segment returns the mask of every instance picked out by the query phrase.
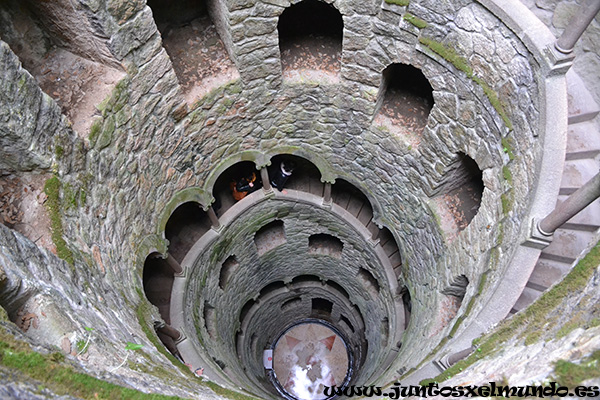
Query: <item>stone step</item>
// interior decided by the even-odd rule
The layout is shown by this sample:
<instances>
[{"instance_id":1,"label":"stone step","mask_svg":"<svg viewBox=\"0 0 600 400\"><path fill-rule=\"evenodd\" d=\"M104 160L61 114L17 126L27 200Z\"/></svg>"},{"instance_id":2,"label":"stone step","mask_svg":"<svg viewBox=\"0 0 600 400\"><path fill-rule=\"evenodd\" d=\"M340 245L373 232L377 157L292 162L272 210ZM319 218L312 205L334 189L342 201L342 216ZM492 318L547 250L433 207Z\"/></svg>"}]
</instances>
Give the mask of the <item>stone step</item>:
<instances>
[{"instance_id":1,"label":"stone step","mask_svg":"<svg viewBox=\"0 0 600 400\"><path fill-rule=\"evenodd\" d=\"M358 217L364 205L362 199L352 196L349 201L346 210L353 215L353 216Z\"/></svg>"},{"instance_id":2,"label":"stone step","mask_svg":"<svg viewBox=\"0 0 600 400\"><path fill-rule=\"evenodd\" d=\"M513 314L527 307L535 301L543 293L540 291L526 286L523 291L521 295L515 304L509 314Z\"/></svg>"},{"instance_id":3,"label":"stone step","mask_svg":"<svg viewBox=\"0 0 600 400\"><path fill-rule=\"evenodd\" d=\"M589 158L594 158L600 154L600 133L595 122L587 121L570 125L569 124L567 138L566 160L571 160Z\"/></svg>"},{"instance_id":4,"label":"stone step","mask_svg":"<svg viewBox=\"0 0 600 400\"><path fill-rule=\"evenodd\" d=\"M556 260L575 260L587 246L593 238L594 236L593 232L572 230L568 229L560 228L554 233L554 237L551 244L543 250L542 254L546 257L555 259Z\"/></svg>"},{"instance_id":5,"label":"stone step","mask_svg":"<svg viewBox=\"0 0 600 400\"><path fill-rule=\"evenodd\" d=\"M568 263L540 257L530 277L527 286L534 288L542 288L546 289L562 279L570 270L572 263Z\"/></svg>"},{"instance_id":6,"label":"stone step","mask_svg":"<svg viewBox=\"0 0 600 400\"><path fill-rule=\"evenodd\" d=\"M599 171L598 164L595 159L583 159L581 160L571 160L565 161L565 164L562 177L560 194L571 194L565 192L566 190L573 191L582 186L596 175Z\"/></svg>"},{"instance_id":7,"label":"stone step","mask_svg":"<svg viewBox=\"0 0 600 400\"><path fill-rule=\"evenodd\" d=\"M567 81L568 107L568 123L571 124L592 120L599 114L600 108L591 95L581 79L572 68L566 73Z\"/></svg>"}]
</instances>

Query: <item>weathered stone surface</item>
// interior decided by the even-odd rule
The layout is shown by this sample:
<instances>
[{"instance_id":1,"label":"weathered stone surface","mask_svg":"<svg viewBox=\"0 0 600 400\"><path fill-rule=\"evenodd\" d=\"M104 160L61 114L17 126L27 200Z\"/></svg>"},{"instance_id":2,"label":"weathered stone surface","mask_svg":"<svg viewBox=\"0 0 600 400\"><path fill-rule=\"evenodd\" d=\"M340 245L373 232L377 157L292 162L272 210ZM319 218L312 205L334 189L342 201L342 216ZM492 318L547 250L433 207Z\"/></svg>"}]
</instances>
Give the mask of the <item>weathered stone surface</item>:
<instances>
[{"instance_id":1,"label":"weathered stone surface","mask_svg":"<svg viewBox=\"0 0 600 400\"><path fill-rule=\"evenodd\" d=\"M409 11L429 24L423 31L401 20L405 9L377 2L334 1L345 16L343 64L339 83L282 81L277 34L277 16L289 1L230 0L222 3L216 14L221 35L241 71L241 81L218 88L188 107L189 114L172 118L173 110L182 110L179 84L162 46L149 8L139 9L140 2L86 2L109 41L112 55L126 66L129 80L100 118L102 129L94 150L89 151L80 170L70 171L70 158L60 161L61 179L87 188L85 205L63 217L65 237L77 254L74 272L50 255L34 256L28 265L17 253L6 256L9 269L37 293L42 282L53 282L57 288L50 288L50 298L64 298L55 306L71 317L69 341L81 340L84 326L95 325L109 344L94 342L98 352L86 365L107 370L106 360L117 360L121 343L135 335L151 352L151 365L172 369L146 339L134 311L142 288L143 259L156 248L142 244L147 236L163 234L157 222L174 196L183 189L202 189L212 194L212 172L257 151L262 164L273 155L295 150L304 156L328 160L323 170L333 179L348 179L375 200L380 223L390 229L400 245L404 264L402 279L411 290L413 318L395 366L414 366L451 331L451 324L437 332L430 313L440 308L440 291L461 273L476 283L485 271L491 270L486 290L476 294L476 285L469 285L464 302L475 299L469 316L463 308L458 315L468 324L489 298L494 282L499 282L515 247L528 229L528 212L541 156L541 143L532 135L539 132L541 71L522 41L496 17L474 1L410 1ZM52 138L57 132L71 135L54 103L44 96L5 44L0 48L0 88L0 136L6 168L49 169L53 161ZM418 145L408 147L400 136L378 129L373 123L383 68L392 63L415 64L432 84L435 103ZM459 151L471 156L482 170L486 188L479 213L454 242L446 242L429 200L449 187L448 173ZM514 208L504 215L501 197L511 186L502 178L502 169L509 160L503 149L507 128L480 85L448 61L418 43L418 38L431 37L447 44L475 70L476 76L501 98L506 114L516 127L508 136L517 138L510 150L516 156L509 166L523 187L514 190ZM359 283L349 277L353 298L370 312L367 317L373 365L380 363L376 333L381 324L379 311L360 292ZM319 226L308 211L298 210L297 223L291 220L290 243ZM162 380L150 390L194 396L197 385L165 388ZM149 384L155 377L127 369L123 374L139 388ZM216 346L238 372L230 345L236 332L223 332L231 341ZM239 276L240 291L267 277L257 272L245 282ZM351 263L368 263L361 254L370 252L356 244ZM238 312L244 303L232 295L225 302ZM325 274L340 266L326 263L313 267ZM8 247L17 246L9 233L4 231ZM392 367L382 380L390 381L396 377ZM275 252L272 262L285 260L285 254ZM492 252L502 254L493 266L490 261ZM222 320L235 323L235 311ZM31 264L34 271L39 282L28 275ZM213 275L209 284L217 300ZM154 309L146 318L160 319ZM288 248L292 252L302 252L301 247ZM300 272L310 273L308 263ZM374 12L382 5L386 13Z\"/></svg>"}]
</instances>

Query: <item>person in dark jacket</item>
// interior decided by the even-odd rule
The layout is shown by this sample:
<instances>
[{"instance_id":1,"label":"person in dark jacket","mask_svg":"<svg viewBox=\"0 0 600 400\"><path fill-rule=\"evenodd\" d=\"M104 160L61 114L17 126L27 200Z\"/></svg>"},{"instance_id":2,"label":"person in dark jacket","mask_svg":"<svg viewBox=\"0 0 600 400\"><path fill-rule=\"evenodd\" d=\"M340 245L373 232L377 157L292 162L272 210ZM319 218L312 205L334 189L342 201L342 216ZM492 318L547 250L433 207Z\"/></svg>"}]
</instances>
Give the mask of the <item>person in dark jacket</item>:
<instances>
[{"instance_id":1,"label":"person in dark jacket","mask_svg":"<svg viewBox=\"0 0 600 400\"><path fill-rule=\"evenodd\" d=\"M279 168L275 169L275 167L270 173L271 185L281 191L283 190L285 184L291 175L296 165L291 161L284 161L286 160L280 162Z\"/></svg>"}]
</instances>

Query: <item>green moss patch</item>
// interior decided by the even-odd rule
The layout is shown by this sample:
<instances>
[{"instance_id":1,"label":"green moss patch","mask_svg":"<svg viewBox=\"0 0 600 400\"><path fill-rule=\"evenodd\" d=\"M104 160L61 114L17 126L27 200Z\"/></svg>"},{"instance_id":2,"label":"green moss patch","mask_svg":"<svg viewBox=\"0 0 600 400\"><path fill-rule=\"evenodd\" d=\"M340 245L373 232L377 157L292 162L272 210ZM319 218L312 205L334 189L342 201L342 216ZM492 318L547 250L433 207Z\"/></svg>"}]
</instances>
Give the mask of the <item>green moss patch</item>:
<instances>
[{"instance_id":1,"label":"green moss patch","mask_svg":"<svg viewBox=\"0 0 600 400\"><path fill-rule=\"evenodd\" d=\"M92 124L90 128L90 132L88 136L88 139L90 143L90 147L94 147L99 136L102 131L103 122L103 118L97 118Z\"/></svg>"},{"instance_id":2,"label":"green moss patch","mask_svg":"<svg viewBox=\"0 0 600 400\"><path fill-rule=\"evenodd\" d=\"M512 148L513 150L513 140L510 138L506 137L501 139L501 144L503 148L503 150L508 156L510 161L514 160L515 157Z\"/></svg>"},{"instance_id":3,"label":"green moss patch","mask_svg":"<svg viewBox=\"0 0 600 400\"><path fill-rule=\"evenodd\" d=\"M408 6L410 2L410 0L385 0L386 3L400 6Z\"/></svg>"},{"instance_id":4,"label":"green moss patch","mask_svg":"<svg viewBox=\"0 0 600 400\"><path fill-rule=\"evenodd\" d=\"M512 209L514 204L514 199L512 194L512 190L502 194L501 197L502 211L504 215L508 214Z\"/></svg>"},{"instance_id":5,"label":"green moss patch","mask_svg":"<svg viewBox=\"0 0 600 400\"><path fill-rule=\"evenodd\" d=\"M578 364L563 360L560 360L555 363L554 374L554 378L560 385L569 387L570 388L576 387L586 380L600 377L600 350L597 350L588 357L584 359Z\"/></svg>"},{"instance_id":6,"label":"green moss patch","mask_svg":"<svg viewBox=\"0 0 600 400\"><path fill-rule=\"evenodd\" d=\"M410 23L416 27L420 29L424 29L428 26L427 22L407 12L403 17L404 20Z\"/></svg>"},{"instance_id":7,"label":"green moss patch","mask_svg":"<svg viewBox=\"0 0 600 400\"><path fill-rule=\"evenodd\" d=\"M503 166L502 171L504 179L510 184L512 185L513 179L512 174L508 166Z\"/></svg>"},{"instance_id":8,"label":"green moss patch","mask_svg":"<svg viewBox=\"0 0 600 400\"><path fill-rule=\"evenodd\" d=\"M480 78L474 75L474 71L465 58L457 54L455 50L449 46L429 38L420 37L419 42L440 56L459 70L463 72L472 80L480 86L483 90L490 103L498 113L507 127L511 130L513 129L512 124L505 111L505 107L498 95L495 91Z\"/></svg>"},{"instance_id":9,"label":"green moss patch","mask_svg":"<svg viewBox=\"0 0 600 400\"><path fill-rule=\"evenodd\" d=\"M466 358L460 361L436 377L428 381L443 382L485 357L495 354L503 348L502 344L516 336L524 337L529 345L541 339L546 326L549 322L548 315L559 306L570 293L577 293L581 288L585 287L600 262L600 242L598 242L586 256L578 262L576 266L568 273L562 281L547 291L530 306L510 319L502 321L493 332L473 341L473 345L477 347L476 351ZM578 366L568 365L564 361L557 363L555 370L559 383L566 385L569 379L581 376L588 373L590 364L583 363ZM599 360L597 351L595 360ZM597 365L595 370L600 371ZM593 319L589 325L592 326Z\"/></svg>"},{"instance_id":10,"label":"green moss patch","mask_svg":"<svg viewBox=\"0 0 600 400\"><path fill-rule=\"evenodd\" d=\"M73 367L64 363L64 355L60 353L42 354L34 352L26 343L15 340L4 328L0 326L0 365L9 369L17 371L23 376L23 380L34 380L58 395L69 395L84 399L154 400L177 400L182 398L178 397L155 394L148 394L132 389L113 384L76 371Z\"/></svg>"},{"instance_id":11,"label":"green moss patch","mask_svg":"<svg viewBox=\"0 0 600 400\"><path fill-rule=\"evenodd\" d=\"M60 195L61 187L61 183L57 176L53 176L47 180L44 187L44 191L47 197L46 205L51 223L51 237L56 247L57 255L71 265L75 264L72 252L67 246L66 242L63 237L63 232L61 208Z\"/></svg>"}]
</instances>

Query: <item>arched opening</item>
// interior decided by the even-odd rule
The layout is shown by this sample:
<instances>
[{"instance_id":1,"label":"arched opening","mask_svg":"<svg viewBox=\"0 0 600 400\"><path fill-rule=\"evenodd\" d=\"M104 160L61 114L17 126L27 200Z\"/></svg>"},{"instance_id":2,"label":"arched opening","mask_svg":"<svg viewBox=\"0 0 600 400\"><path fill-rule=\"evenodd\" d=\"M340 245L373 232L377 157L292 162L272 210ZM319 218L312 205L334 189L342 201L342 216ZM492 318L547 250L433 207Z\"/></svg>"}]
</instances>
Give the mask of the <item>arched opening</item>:
<instances>
[{"instance_id":1,"label":"arched opening","mask_svg":"<svg viewBox=\"0 0 600 400\"><path fill-rule=\"evenodd\" d=\"M284 312L288 312L293 309L300 307L302 305L302 301L301 297L295 297L293 298L288 300L284 302L281 306L281 311Z\"/></svg>"},{"instance_id":2,"label":"arched opening","mask_svg":"<svg viewBox=\"0 0 600 400\"><path fill-rule=\"evenodd\" d=\"M311 282L316 282L320 283L322 281L321 280L318 276L314 275L300 275L293 278L291 284L294 285Z\"/></svg>"},{"instance_id":3,"label":"arched opening","mask_svg":"<svg viewBox=\"0 0 600 400\"><path fill-rule=\"evenodd\" d=\"M312 310L312 316L316 317L329 318L331 315L333 307L333 303L331 301L321 298L314 298L311 300Z\"/></svg>"},{"instance_id":4,"label":"arched opening","mask_svg":"<svg viewBox=\"0 0 600 400\"><path fill-rule=\"evenodd\" d=\"M211 338L215 338L217 336L216 317L217 319L216 312L215 307L214 307L205 301L204 306L204 316L205 326L208 333Z\"/></svg>"},{"instance_id":5,"label":"arched opening","mask_svg":"<svg viewBox=\"0 0 600 400\"><path fill-rule=\"evenodd\" d=\"M253 162L249 161L243 161L235 164L226 169L217 179L213 187L213 196L215 200L213 207L218 216L222 215L239 200L248 194L257 190L262 187L262 183L260 179L260 173ZM250 181L252 181L252 187L248 186Z\"/></svg>"},{"instance_id":6,"label":"arched opening","mask_svg":"<svg viewBox=\"0 0 600 400\"><path fill-rule=\"evenodd\" d=\"M368 198L360 190L350 183L342 179L336 179L336 183L332 187L332 198L333 202L343 208L356 218L373 233L378 231L378 229L372 220L373 216L373 208Z\"/></svg>"},{"instance_id":7,"label":"arched opening","mask_svg":"<svg viewBox=\"0 0 600 400\"><path fill-rule=\"evenodd\" d=\"M153 253L147 257L144 265L143 276L144 291L149 302L157 307L161 316L166 323L170 323L170 307L171 293L174 277L174 272L165 259L158 253Z\"/></svg>"},{"instance_id":8,"label":"arched opening","mask_svg":"<svg viewBox=\"0 0 600 400\"><path fill-rule=\"evenodd\" d=\"M204 95L214 88L239 76L225 46L218 33L210 12L213 6L213 1L191 0L172 1L168 0L148 0L147 4L152 10L156 24L161 34L164 47L171 59L176 74L182 87L186 99L190 102Z\"/></svg>"},{"instance_id":9,"label":"arched opening","mask_svg":"<svg viewBox=\"0 0 600 400\"><path fill-rule=\"evenodd\" d=\"M448 241L454 240L460 232L466 228L477 214L480 206L484 188L484 184L482 178L482 171L474 160L469 156L464 153L459 152L452 163L447 167L441 182L436 190L437 196L433 199L437 209L440 219L441 227L445 234Z\"/></svg>"},{"instance_id":10,"label":"arched opening","mask_svg":"<svg viewBox=\"0 0 600 400\"><path fill-rule=\"evenodd\" d=\"M5 0L0 3L0 36L11 48L44 92L56 100L62 111L72 122L73 129L82 136L88 134L97 111L95 107L111 93L116 85L125 75L108 49L108 40L94 35L95 30L82 7L75 7L68 1ZM70 21L78 21L77 26L73 26ZM26 83L20 82L19 87L23 87Z\"/></svg>"},{"instance_id":11,"label":"arched opening","mask_svg":"<svg viewBox=\"0 0 600 400\"><path fill-rule=\"evenodd\" d=\"M451 284L442 290L441 294L445 295L442 301L440 308L439 315L437 319L440 326L443 327L447 326L456 316L461 306L466 293L467 288L469 284L469 279L464 275L458 275L460 276L455 276Z\"/></svg>"},{"instance_id":12,"label":"arched opening","mask_svg":"<svg viewBox=\"0 0 600 400\"><path fill-rule=\"evenodd\" d=\"M287 8L281 15L278 23L279 43L281 54L281 59L284 78L294 77L293 71L307 70L318 72L318 76L325 74L339 75L341 64L341 58L343 31L343 20L339 11L332 6L318 0L305 0Z\"/></svg>"},{"instance_id":13,"label":"arched opening","mask_svg":"<svg viewBox=\"0 0 600 400\"><path fill-rule=\"evenodd\" d=\"M261 290L259 294L259 298L261 298L269 295L277 291L285 288L286 286L283 281L276 281L270 283L261 289Z\"/></svg>"},{"instance_id":14,"label":"arched opening","mask_svg":"<svg viewBox=\"0 0 600 400\"><path fill-rule=\"evenodd\" d=\"M357 277L359 281L370 295L375 299L379 294L380 286L376 278L372 274L372 273L365 269L360 266Z\"/></svg>"},{"instance_id":15,"label":"arched opening","mask_svg":"<svg viewBox=\"0 0 600 400\"><path fill-rule=\"evenodd\" d=\"M392 133L400 137L410 145L415 146L419 144L421 135L427 123L429 114L434 104L433 89L429 82L420 70L411 65L395 63L390 65L383 71L381 84L378 97L378 110L374 124L386 127Z\"/></svg>"},{"instance_id":16,"label":"arched opening","mask_svg":"<svg viewBox=\"0 0 600 400\"><path fill-rule=\"evenodd\" d=\"M402 299L403 304L404 308L405 319L405 324L404 328L407 329L409 324L411 314L412 310L412 302L410 293L407 286L403 286L400 290L399 294Z\"/></svg>"},{"instance_id":17,"label":"arched opening","mask_svg":"<svg viewBox=\"0 0 600 400\"><path fill-rule=\"evenodd\" d=\"M165 230L165 236L169 243L169 252L178 262L182 262L186 255L197 240L205 234L211 227L211 223L207 213L203 211L199 203L193 202L189 202L181 205L173 212L166 225Z\"/></svg>"},{"instance_id":18,"label":"arched opening","mask_svg":"<svg viewBox=\"0 0 600 400\"><path fill-rule=\"evenodd\" d=\"M319 196L323 196L324 192L324 184L320 181L321 174L319 170L313 163L306 159L298 156L285 154L275 156L271 158L271 165L268 169L269 175L273 188L278 190L289 189L301 191Z\"/></svg>"},{"instance_id":19,"label":"arched opening","mask_svg":"<svg viewBox=\"0 0 600 400\"><path fill-rule=\"evenodd\" d=\"M339 239L331 235L325 234L317 234L309 236L309 243L308 254L317 254L326 255L338 258L342 257L343 243Z\"/></svg>"},{"instance_id":20,"label":"arched opening","mask_svg":"<svg viewBox=\"0 0 600 400\"><path fill-rule=\"evenodd\" d=\"M174 271L167 261L159 253L152 253L145 260L143 272L143 286L145 295L149 302L158 308L161 317L167 325L171 323L170 318L170 309L171 295L174 277ZM161 330L157 330L157 336L166 348L174 355L178 355L178 351L173 338L171 335L164 334ZM161 321L158 325L164 325Z\"/></svg>"},{"instance_id":21,"label":"arched opening","mask_svg":"<svg viewBox=\"0 0 600 400\"><path fill-rule=\"evenodd\" d=\"M235 276L239 267L239 263L235 256L230 256L222 264L219 276L219 287L224 290L232 277Z\"/></svg>"},{"instance_id":22,"label":"arched opening","mask_svg":"<svg viewBox=\"0 0 600 400\"><path fill-rule=\"evenodd\" d=\"M388 228L384 227L380 230L378 238L379 244L383 249L389 260L394 272L396 279L400 278L402 271L402 260L399 248L391 232Z\"/></svg>"},{"instance_id":23,"label":"arched opening","mask_svg":"<svg viewBox=\"0 0 600 400\"><path fill-rule=\"evenodd\" d=\"M258 255L261 256L277 247L286 243L284 224L282 220L275 220L259 229L256 233L254 238L254 242L256 246Z\"/></svg>"}]
</instances>

